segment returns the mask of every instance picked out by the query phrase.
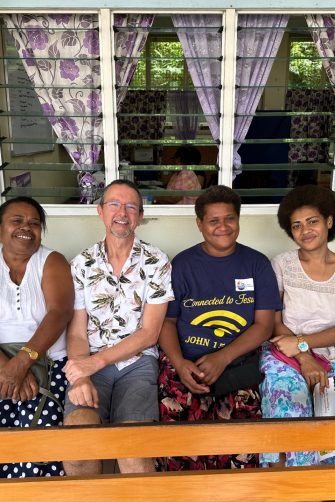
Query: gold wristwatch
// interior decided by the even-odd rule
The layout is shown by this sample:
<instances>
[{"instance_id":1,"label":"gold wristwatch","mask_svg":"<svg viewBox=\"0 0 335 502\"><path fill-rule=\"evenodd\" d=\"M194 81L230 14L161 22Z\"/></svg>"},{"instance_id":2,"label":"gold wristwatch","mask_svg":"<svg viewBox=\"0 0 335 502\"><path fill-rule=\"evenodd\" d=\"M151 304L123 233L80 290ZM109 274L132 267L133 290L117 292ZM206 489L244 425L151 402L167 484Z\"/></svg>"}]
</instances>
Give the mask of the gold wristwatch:
<instances>
[{"instance_id":1,"label":"gold wristwatch","mask_svg":"<svg viewBox=\"0 0 335 502\"><path fill-rule=\"evenodd\" d=\"M24 346L19 349L25 352L29 355L30 359L35 360L37 360L39 356L38 352L29 348L30 347Z\"/></svg>"},{"instance_id":2,"label":"gold wristwatch","mask_svg":"<svg viewBox=\"0 0 335 502\"><path fill-rule=\"evenodd\" d=\"M307 352L309 349L309 345L308 343L302 335L297 335L298 342L298 346L297 346L300 352Z\"/></svg>"}]
</instances>

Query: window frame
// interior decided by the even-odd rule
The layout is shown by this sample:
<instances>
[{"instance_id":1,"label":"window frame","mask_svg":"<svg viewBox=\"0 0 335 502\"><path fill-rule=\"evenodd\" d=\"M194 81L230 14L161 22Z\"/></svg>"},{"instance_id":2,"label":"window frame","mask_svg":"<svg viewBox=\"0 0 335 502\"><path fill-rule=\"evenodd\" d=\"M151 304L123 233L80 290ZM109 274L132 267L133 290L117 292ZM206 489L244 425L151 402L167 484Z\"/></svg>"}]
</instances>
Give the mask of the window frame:
<instances>
[{"instance_id":1,"label":"window frame","mask_svg":"<svg viewBox=\"0 0 335 502\"><path fill-rule=\"evenodd\" d=\"M222 50L223 56L221 78L222 89L221 104L221 112L222 116L220 130L219 163L220 167L218 184L232 185L232 171L231 167L233 150L234 115L236 45L236 27L239 14L266 14L278 12L275 7L269 8L266 2L256 2L251 8L245 8L245 2L236 2L235 8L230 8L230 2L220 2L220 7L204 1L203 7L199 6L196 10L192 9L193 14L205 12L212 14L221 14L223 18ZM87 8L78 6L78 2L73 2L73 7L68 7L72 2L66 1L63 7L62 2L57 1L57 7L45 9L38 6L39 0L32 0L29 8L22 8L22 4L17 10L28 13L41 12L46 13L63 12L98 14L100 30L102 99L106 185L117 177L118 154L117 147L116 96L115 91L110 94L107 89L115 89L115 76L113 60L114 48L114 39L112 27L114 14L143 11L143 7L113 8L104 2L103 7ZM78 205L44 204L48 214L54 216L75 216L96 215L96 205ZM149 205L144 208L146 217L173 216L185 216L194 215L194 206L181 206ZM259 215L276 214L278 204L244 204L241 213L251 215ZM292 0L280 9L289 14L324 13L326 6L321 9L315 1L315 8L304 9L299 6L292 12ZM189 13L187 10L178 8L162 9L152 8L148 5L145 10L154 14ZM0 7L0 14L13 12L13 5ZM334 14L335 10L333 5L328 10ZM3 179L0 179L0 186L3 191ZM20 1L27 4L26 0Z\"/></svg>"}]
</instances>

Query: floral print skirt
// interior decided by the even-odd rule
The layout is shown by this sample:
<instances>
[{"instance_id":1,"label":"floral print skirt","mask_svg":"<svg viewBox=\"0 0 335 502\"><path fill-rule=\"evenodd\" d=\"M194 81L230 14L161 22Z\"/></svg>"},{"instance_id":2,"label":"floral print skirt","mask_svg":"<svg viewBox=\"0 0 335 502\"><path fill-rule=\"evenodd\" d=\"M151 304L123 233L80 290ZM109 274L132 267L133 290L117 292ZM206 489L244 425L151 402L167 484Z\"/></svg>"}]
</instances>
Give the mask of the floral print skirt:
<instances>
[{"instance_id":1,"label":"floral print skirt","mask_svg":"<svg viewBox=\"0 0 335 502\"><path fill-rule=\"evenodd\" d=\"M219 397L192 394L182 383L166 355L160 352L160 361L159 390L160 418L161 422L206 420L211 421L223 419L248 419L261 418L260 397L257 389L245 389ZM238 454L232 455L215 455L192 457L170 457L162 459L157 459L158 471L200 470L258 467L258 454Z\"/></svg>"},{"instance_id":2,"label":"floral print skirt","mask_svg":"<svg viewBox=\"0 0 335 502\"><path fill-rule=\"evenodd\" d=\"M292 367L274 357L271 352L270 347L268 343L263 346L260 361L260 367L261 371L265 376L263 381L260 385L260 390L262 398L262 412L263 418L272 418L313 417L313 402L311 393L306 382L301 373ZM284 452L286 457L286 466L298 466L315 465L320 463L319 456L319 452L313 451L305 451L301 452ZM277 463L279 460L279 453L270 453L260 455L260 462L263 467L267 467L271 463ZM334 463L334 457L322 462L323 463Z\"/></svg>"}]
</instances>

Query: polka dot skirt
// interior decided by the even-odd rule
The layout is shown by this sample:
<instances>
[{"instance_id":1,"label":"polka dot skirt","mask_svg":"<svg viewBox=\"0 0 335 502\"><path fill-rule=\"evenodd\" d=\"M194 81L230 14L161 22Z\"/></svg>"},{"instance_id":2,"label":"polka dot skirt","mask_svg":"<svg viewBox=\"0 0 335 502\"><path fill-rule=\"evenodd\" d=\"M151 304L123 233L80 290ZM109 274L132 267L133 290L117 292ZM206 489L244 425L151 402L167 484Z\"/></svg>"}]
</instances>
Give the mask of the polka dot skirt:
<instances>
[{"instance_id":1,"label":"polka dot skirt","mask_svg":"<svg viewBox=\"0 0 335 502\"><path fill-rule=\"evenodd\" d=\"M35 411L42 396L39 393L34 399L27 401L0 400L0 427L29 427ZM0 464L0 478L58 476L64 476L64 471L61 462L51 462L40 464L29 463L16 463ZM67 358L55 361L52 371L51 386L51 391L62 404L64 403L65 393L67 382L64 374L62 370L67 360ZM38 426L46 427L49 426L61 426L63 423L63 415L57 403L47 397L45 404L38 422Z\"/></svg>"}]
</instances>

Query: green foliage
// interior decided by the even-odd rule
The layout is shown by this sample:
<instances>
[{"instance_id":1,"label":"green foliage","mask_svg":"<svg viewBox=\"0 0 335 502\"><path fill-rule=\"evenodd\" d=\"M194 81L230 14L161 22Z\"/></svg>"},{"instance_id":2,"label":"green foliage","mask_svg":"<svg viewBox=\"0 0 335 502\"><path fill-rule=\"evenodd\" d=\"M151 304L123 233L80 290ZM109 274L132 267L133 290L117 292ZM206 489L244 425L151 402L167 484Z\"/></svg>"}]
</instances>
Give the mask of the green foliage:
<instances>
[{"instance_id":1,"label":"green foliage","mask_svg":"<svg viewBox=\"0 0 335 502\"><path fill-rule=\"evenodd\" d=\"M322 86L326 81L325 73L323 69L322 61L319 59L319 55L317 49L312 41L291 41L290 56L298 59L290 60L289 67L289 72L290 86L300 87L308 87L313 88Z\"/></svg>"},{"instance_id":2,"label":"green foliage","mask_svg":"<svg viewBox=\"0 0 335 502\"><path fill-rule=\"evenodd\" d=\"M131 85L134 86L145 87L146 81L146 61L145 61L142 56L138 61L135 72L134 73L131 81Z\"/></svg>"},{"instance_id":3,"label":"green foliage","mask_svg":"<svg viewBox=\"0 0 335 502\"><path fill-rule=\"evenodd\" d=\"M166 86L179 88L185 85L191 85L191 80L186 67L182 49L180 42L176 40L150 40L147 51L143 51L141 58L140 58L131 83L132 86L145 86L157 88ZM145 79L148 74L148 81Z\"/></svg>"}]
</instances>

